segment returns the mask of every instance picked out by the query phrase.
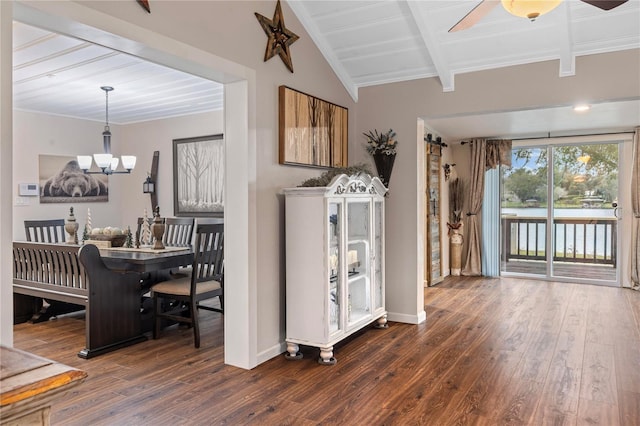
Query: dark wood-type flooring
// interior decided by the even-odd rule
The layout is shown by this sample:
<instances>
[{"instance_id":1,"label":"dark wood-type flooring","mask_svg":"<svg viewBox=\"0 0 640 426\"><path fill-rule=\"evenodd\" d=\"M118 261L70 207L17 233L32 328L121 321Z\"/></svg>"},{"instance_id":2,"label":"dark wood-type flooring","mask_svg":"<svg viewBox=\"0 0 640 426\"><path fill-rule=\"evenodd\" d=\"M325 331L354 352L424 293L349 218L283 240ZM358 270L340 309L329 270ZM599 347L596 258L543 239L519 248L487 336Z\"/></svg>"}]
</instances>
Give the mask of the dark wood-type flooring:
<instances>
[{"instance_id":1,"label":"dark wood-type flooring","mask_svg":"<svg viewBox=\"0 0 640 426\"><path fill-rule=\"evenodd\" d=\"M303 347L304 360L287 362L281 355L249 371L223 365L222 315L212 312L200 312L203 324L202 348L193 349L191 329L167 329L160 340L151 340L86 361L75 356L83 344L83 319L67 317L41 324L22 324L15 327L15 347L88 371L88 379L55 403L52 412L52 425L286 425L500 425L504 424L559 425L640 425L640 292L618 288L506 278L499 279L450 277L439 285L425 290L427 321L417 326L391 322L387 330L368 328L335 348L337 364L332 367L317 365L317 349Z\"/></svg>"}]
</instances>

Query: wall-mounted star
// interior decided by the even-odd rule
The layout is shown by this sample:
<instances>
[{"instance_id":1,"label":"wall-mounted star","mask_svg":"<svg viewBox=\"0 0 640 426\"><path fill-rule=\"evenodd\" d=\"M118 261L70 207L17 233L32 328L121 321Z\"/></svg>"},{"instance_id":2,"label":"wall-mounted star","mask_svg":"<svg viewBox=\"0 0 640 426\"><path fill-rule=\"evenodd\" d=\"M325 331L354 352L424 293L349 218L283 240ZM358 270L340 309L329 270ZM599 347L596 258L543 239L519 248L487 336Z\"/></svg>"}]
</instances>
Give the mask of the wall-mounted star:
<instances>
[{"instance_id":1,"label":"wall-mounted star","mask_svg":"<svg viewBox=\"0 0 640 426\"><path fill-rule=\"evenodd\" d=\"M150 8L149 1L147 0L137 0L138 3L149 13L151 13Z\"/></svg>"},{"instance_id":2,"label":"wall-mounted star","mask_svg":"<svg viewBox=\"0 0 640 426\"><path fill-rule=\"evenodd\" d=\"M256 16L268 38L264 59L265 62L277 54L279 55L289 70L293 73L293 67L289 50L289 46L299 39L298 36L286 28L282 14L280 0L278 0L272 21L261 14L255 13Z\"/></svg>"}]
</instances>

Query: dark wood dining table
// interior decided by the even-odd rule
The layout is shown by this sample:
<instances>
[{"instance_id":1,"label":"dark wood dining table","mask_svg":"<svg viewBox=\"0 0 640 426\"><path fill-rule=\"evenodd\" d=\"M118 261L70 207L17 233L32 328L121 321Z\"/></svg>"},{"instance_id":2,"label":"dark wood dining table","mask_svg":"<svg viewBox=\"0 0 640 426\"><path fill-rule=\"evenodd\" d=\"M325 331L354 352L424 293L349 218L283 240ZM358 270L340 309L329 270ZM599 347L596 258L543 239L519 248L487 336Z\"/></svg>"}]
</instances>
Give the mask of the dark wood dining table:
<instances>
[{"instance_id":1,"label":"dark wood dining table","mask_svg":"<svg viewBox=\"0 0 640 426\"><path fill-rule=\"evenodd\" d=\"M165 270L191 265L193 261L194 255L193 251L190 247L184 248L176 248L172 247L161 250L130 249L126 250L120 248L100 249L100 254L106 266L113 270L146 273Z\"/></svg>"},{"instance_id":2,"label":"dark wood dining table","mask_svg":"<svg viewBox=\"0 0 640 426\"><path fill-rule=\"evenodd\" d=\"M104 266L94 260L85 265L91 284L91 295L89 299L91 314L90 334L93 340L101 341L96 347L87 347L78 354L83 358L88 358L126 346L147 340L145 333L151 330L153 322L153 308L147 303L152 299L144 296L150 284L167 276L170 269L192 264L194 256L192 248L168 248L164 250L112 248L98 250ZM105 265L109 269L102 269Z\"/></svg>"}]
</instances>

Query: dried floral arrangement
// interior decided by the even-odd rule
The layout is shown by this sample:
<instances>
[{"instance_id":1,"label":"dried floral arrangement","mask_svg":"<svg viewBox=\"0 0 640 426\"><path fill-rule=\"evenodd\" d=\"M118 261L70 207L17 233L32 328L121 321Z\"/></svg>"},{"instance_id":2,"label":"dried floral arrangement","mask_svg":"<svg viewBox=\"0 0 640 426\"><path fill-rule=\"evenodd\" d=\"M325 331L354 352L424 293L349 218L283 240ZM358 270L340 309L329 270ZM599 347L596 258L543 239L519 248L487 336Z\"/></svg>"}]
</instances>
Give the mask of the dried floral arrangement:
<instances>
[{"instance_id":1,"label":"dried floral arrangement","mask_svg":"<svg viewBox=\"0 0 640 426\"><path fill-rule=\"evenodd\" d=\"M301 183L298 187L323 187L329 185L335 176L342 174L345 174L349 176L361 173L365 173L372 176L369 166L364 163L360 163L347 167L333 168L326 171L318 177L308 179Z\"/></svg>"},{"instance_id":2,"label":"dried floral arrangement","mask_svg":"<svg viewBox=\"0 0 640 426\"><path fill-rule=\"evenodd\" d=\"M450 215L450 220L449 226L454 229L458 229L461 224L464 199L464 182L458 178L449 181L449 187Z\"/></svg>"},{"instance_id":3,"label":"dried floral arrangement","mask_svg":"<svg viewBox=\"0 0 640 426\"><path fill-rule=\"evenodd\" d=\"M397 146L396 133L391 129L385 133L380 133L376 130L363 133L363 134L367 139L366 151L373 155L374 154L396 155L397 151Z\"/></svg>"}]
</instances>

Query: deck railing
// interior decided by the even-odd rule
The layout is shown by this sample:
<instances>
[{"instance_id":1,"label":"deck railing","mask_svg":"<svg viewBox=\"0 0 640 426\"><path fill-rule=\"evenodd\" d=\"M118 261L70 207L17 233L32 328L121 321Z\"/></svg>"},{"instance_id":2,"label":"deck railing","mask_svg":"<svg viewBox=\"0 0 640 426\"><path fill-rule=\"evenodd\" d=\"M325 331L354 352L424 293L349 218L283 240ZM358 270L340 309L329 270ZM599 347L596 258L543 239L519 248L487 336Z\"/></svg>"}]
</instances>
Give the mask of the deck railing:
<instances>
[{"instance_id":1,"label":"deck railing","mask_svg":"<svg viewBox=\"0 0 640 426\"><path fill-rule=\"evenodd\" d=\"M555 249L553 255L554 261L596 264L609 264L615 267L617 260L617 220L613 218L556 218L553 222L553 234ZM546 235L547 219L541 218L510 216L504 216L502 220L503 246L502 254L503 260L507 262L511 259L540 260L546 260Z\"/></svg>"}]
</instances>

